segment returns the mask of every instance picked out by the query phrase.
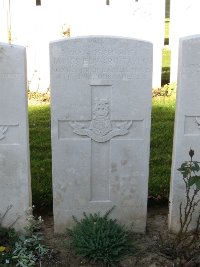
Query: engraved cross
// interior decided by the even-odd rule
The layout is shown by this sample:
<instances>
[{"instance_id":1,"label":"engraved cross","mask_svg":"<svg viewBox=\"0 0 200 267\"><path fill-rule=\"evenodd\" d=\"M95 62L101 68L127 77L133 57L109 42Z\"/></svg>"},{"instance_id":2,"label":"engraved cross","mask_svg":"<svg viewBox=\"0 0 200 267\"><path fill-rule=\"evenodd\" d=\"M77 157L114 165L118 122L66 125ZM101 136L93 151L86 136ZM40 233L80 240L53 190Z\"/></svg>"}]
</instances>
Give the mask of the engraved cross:
<instances>
[{"instance_id":1,"label":"engraved cross","mask_svg":"<svg viewBox=\"0 0 200 267\"><path fill-rule=\"evenodd\" d=\"M121 136L125 135L129 133L129 129L132 125L133 121L111 121L112 86L98 81L96 82L90 83L91 89L92 117L91 121L70 121L68 122L71 127L76 135L83 136L91 137L91 194L90 201L94 202L95 201L110 201L110 190L109 186L110 176L110 166L111 162L110 157L110 142L114 137Z\"/></svg>"},{"instance_id":2,"label":"engraved cross","mask_svg":"<svg viewBox=\"0 0 200 267\"><path fill-rule=\"evenodd\" d=\"M96 142L101 143L108 141L114 137L119 136L125 135L129 132L129 128L132 126L132 121L111 121L111 116L112 86L104 84L104 82L100 82L92 82L90 83L92 94L92 119L90 122L74 121L69 121L70 126L72 127L75 134L83 136L87 136Z\"/></svg>"}]
</instances>

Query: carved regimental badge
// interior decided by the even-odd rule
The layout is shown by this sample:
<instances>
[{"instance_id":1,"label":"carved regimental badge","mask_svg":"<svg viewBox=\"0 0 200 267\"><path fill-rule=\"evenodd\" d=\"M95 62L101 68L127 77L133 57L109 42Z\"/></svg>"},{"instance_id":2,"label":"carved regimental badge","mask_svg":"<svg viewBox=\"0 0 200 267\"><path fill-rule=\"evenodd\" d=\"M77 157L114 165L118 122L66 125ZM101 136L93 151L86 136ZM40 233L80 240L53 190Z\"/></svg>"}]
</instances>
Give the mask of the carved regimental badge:
<instances>
[{"instance_id":1,"label":"carved regimental badge","mask_svg":"<svg viewBox=\"0 0 200 267\"><path fill-rule=\"evenodd\" d=\"M5 133L7 132L8 128L7 126L0 126L0 140L2 140L6 137Z\"/></svg>"},{"instance_id":2,"label":"carved regimental badge","mask_svg":"<svg viewBox=\"0 0 200 267\"><path fill-rule=\"evenodd\" d=\"M111 121L110 118L110 105L108 100L106 99L97 99L96 98L95 103L93 110L93 116L92 120L88 126L87 123L79 121L73 121L69 122L70 126L73 128L73 132L79 135L83 136L87 136L91 138L93 140L97 142L105 142L116 136L120 136L125 135L129 132L128 130L131 126L132 125L132 121Z\"/></svg>"}]
</instances>

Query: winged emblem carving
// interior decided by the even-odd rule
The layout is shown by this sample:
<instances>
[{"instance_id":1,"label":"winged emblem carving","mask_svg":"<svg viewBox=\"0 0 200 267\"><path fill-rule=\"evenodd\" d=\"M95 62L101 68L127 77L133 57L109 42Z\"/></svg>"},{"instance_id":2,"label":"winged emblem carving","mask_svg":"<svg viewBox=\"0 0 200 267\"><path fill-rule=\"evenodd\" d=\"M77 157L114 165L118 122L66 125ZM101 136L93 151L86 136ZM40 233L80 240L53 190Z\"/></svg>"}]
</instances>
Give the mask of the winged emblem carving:
<instances>
[{"instance_id":1,"label":"winged emblem carving","mask_svg":"<svg viewBox=\"0 0 200 267\"><path fill-rule=\"evenodd\" d=\"M85 122L77 121L70 121L69 123L72 128L73 128L73 132L77 134L77 135L86 136L90 137L93 140L97 142L105 142L116 136L120 136L125 135L129 132L129 128L130 128L133 122L131 121L121 121L115 122L110 120L110 110L109 101L106 99L96 99L94 108L93 113L93 117L89 125Z\"/></svg>"}]
</instances>

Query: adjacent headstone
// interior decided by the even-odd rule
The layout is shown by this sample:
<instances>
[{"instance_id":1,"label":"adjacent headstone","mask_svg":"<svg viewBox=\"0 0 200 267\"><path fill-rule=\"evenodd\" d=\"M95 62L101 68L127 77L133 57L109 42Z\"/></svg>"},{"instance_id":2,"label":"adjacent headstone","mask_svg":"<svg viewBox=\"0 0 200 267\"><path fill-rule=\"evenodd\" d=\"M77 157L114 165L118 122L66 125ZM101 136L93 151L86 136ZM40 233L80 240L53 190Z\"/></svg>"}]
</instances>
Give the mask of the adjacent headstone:
<instances>
[{"instance_id":1,"label":"adjacent headstone","mask_svg":"<svg viewBox=\"0 0 200 267\"><path fill-rule=\"evenodd\" d=\"M27 104L27 93L26 88L27 84L26 73L26 63L25 48L17 46L0 43L0 215L0 219L5 213L9 208L9 210L2 222L7 227L11 225L15 222L14 227L21 231L26 224L26 210L31 206L30 172L29 156L28 135Z\"/></svg>"},{"instance_id":2,"label":"adjacent headstone","mask_svg":"<svg viewBox=\"0 0 200 267\"><path fill-rule=\"evenodd\" d=\"M149 162L150 122L151 111L152 47L150 43L134 39L111 37L94 37L72 38L67 40L52 42L50 46L52 125L52 149L53 183L54 214L55 232L62 232L73 223L72 214L78 218L82 217L83 210L87 213L99 212L104 213L116 204L113 214L121 223L133 224L135 231L141 232L145 231L146 220Z\"/></svg>"},{"instance_id":3,"label":"adjacent headstone","mask_svg":"<svg viewBox=\"0 0 200 267\"><path fill-rule=\"evenodd\" d=\"M169 225L169 229L174 232L178 232L180 228L180 213L179 208L182 201L182 206L184 209L186 198L186 194L185 185L181 173L177 170L184 161L190 160L188 153L191 147L195 151L194 160L200 160L200 130L199 126L200 114L199 106L200 92L199 88L200 84L200 35L192 36L180 39L179 58L178 85L177 92L177 102L175 124L174 144L173 151L172 166L171 181L170 204ZM190 229L194 227L196 215L190 226Z\"/></svg>"},{"instance_id":4,"label":"adjacent headstone","mask_svg":"<svg viewBox=\"0 0 200 267\"><path fill-rule=\"evenodd\" d=\"M170 3L170 37L171 59L170 80L171 82L175 82L177 81L178 59L178 54L179 38L187 36L196 34L200 34L200 18L199 14L200 6L200 1L198 0L171 0Z\"/></svg>"}]
</instances>

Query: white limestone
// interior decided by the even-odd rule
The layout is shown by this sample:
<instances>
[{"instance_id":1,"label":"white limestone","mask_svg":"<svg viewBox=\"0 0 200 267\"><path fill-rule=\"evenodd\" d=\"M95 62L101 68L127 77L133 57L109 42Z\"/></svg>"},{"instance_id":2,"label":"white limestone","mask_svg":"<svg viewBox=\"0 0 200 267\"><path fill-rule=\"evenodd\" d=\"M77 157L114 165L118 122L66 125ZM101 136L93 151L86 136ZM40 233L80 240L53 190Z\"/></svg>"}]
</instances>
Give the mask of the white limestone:
<instances>
[{"instance_id":1,"label":"white limestone","mask_svg":"<svg viewBox=\"0 0 200 267\"><path fill-rule=\"evenodd\" d=\"M152 45L148 42L133 39L101 36L102 37L94 37L74 38L50 43L51 88L52 136L53 193L54 205L54 218L55 232L62 232L72 224L72 215L81 218L83 211L90 213L99 211L103 213L116 204L113 214L120 222L134 225L134 231L144 232L146 223L149 159L151 101L152 51Z\"/></svg>"},{"instance_id":2,"label":"white limestone","mask_svg":"<svg viewBox=\"0 0 200 267\"><path fill-rule=\"evenodd\" d=\"M17 229L22 230L26 223L26 210L31 206L30 171L29 157L28 134L27 107L27 94L26 87L27 83L26 76L26 61L25 50L23 47L4 44L0 42L0 214L2 216L10 205L13 205L3 220L3 225L8 226L10 225L18 218L14 226Z\"/></svg>"},{"instance_id":3,"label":"white limestone","mask_svg":"<svg viewBox=\"0 0 200 267\"><path fill-rule=\"evenodd\" d=\"M200 35L192 36L186 38L182 38L180 42L179 63L177 98L177 102L175 124L174 144L173 150L172 167L171 180L170 203L169 225L169 229L174 232L178 232L180 225L180 214L179 209L181 201L184 208L186 198L185 185L181 173L177 170L184 161L188 161L190 159L188 153L191 147L195 152L193 160L199 161L200 157L200 131L198 123L200 116L199 104L200 94L199 86L200 84ZM191 224L190 229L195 226L195 217Z\"/></svg>"},{"instance_id":4,"label":"white limestone","mask_svg":"<svg viewBox=\"0 0 200 267\"><path fill-rule=\"evenodd\" d=\"M170 81L172 82L176 82L177 80L178 58L178 54L179 38L191 35L200 34L200 18L199 14L200 6L200 1L198 0L171 0L170 5L170 38L171 58Z\"/></svg>"}]
</instances>

